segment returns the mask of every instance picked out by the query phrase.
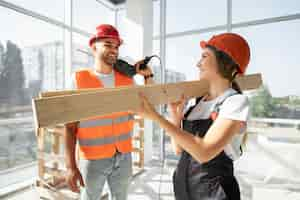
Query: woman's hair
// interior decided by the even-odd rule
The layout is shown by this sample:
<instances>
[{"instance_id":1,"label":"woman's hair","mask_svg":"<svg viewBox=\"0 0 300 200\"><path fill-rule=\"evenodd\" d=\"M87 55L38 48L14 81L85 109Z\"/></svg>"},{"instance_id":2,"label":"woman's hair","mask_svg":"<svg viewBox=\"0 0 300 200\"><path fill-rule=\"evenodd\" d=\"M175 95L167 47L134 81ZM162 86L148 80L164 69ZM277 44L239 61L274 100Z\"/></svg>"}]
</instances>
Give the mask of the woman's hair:
<instances>
[{"instance_id":1,"label":"woman's hair","mask_svg":"<svg viewBox=\"0 0 300 200\"><path fill-rule=\"evenodd\" d=\"M208 48L214 52L218 65L218 70L221 75L226 79L229 80L232 85L232 88L236 90L238 93L242 93L242 92L239 86L234 79L238 73L238 71L239 65L234 62L229 55L222 51L220 51L213 46L209 45L207 45L207 49Z\"/></svg>"}]
</instances>

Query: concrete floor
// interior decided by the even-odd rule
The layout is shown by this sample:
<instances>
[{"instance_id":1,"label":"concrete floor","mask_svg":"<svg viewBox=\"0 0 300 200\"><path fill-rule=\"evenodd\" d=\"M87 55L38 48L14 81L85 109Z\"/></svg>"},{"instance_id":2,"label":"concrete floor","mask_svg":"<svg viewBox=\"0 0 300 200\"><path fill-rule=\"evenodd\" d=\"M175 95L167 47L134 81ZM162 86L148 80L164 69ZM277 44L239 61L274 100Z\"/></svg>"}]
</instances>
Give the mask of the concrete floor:
<instances>
[{"instance_id":1,"label":"concrete floor","mask_svg":"<svg viewBox=\"0 0 300 200\"><path fill-rule=\"evenodd\" d=\"M133 178L130 186L128 196L128 200L154 200L158 199L163 200L174 200L173 192L172 179L172 175L176 162L174 161L170 161L166 162L163 169L161 162L153 160L145 166L145 170L141 173ZM1 199L6 200L12 200L29 199L33 200L40 199L38 191L33 187L24 190L10 195Z\"/></svg>"},{"instance_id":2,"label":"concrete floor","mask_svg":"<svg viewBox=\"0 0 300 200\"><path fill-rule=\"evenodd\" d=\"M174 200L172 180L172 175L176 162L172 160L167 160L163 168L160 162L154 160L146 166L144 172L133 178L129 189L128 200ZM261 180L259 175L252 175L248 173L246 174L239 170L237 176L240 184L242 196L242 200L259 200L263 199L282 200L282 199L289 200L300 200L300 188L298 183L291 182L288 184L283 182L279 184L277 179L271 180L266 183ZM35 188L30 188L1 199L6 200L15 200L26 199L35 200L40 199L38 193ZM267 167L263 163L261 167ZM52 199L58 200L58 198L54 198ZM268 171L264 170L265 174Z\"/></svg>"},{"instance_id":3,"label":"concrete floor","mask_svg":"<svg viewBox=\"0 0 300 200\"><path fill-rule=\"evenodd\" d=\"M267 135L260 137L254 136L248 139L247 147L244 152L244 156L235 163L236 175L240 184L242 196L242 200L259 200L263 199L282 200L300 200L300 164L299 160L300 146L298 141L283 141L279 140L273 141L268 139ZM163 168L161 163L155 158L145 166L145 171L139 175L133 178L129 190L128 200L169 200L174 199L172 181L172 174L176 164L175 160L167 159ZM0 198L4 200L13 200L28 199L32 200L39 199L38 194L34 188L30 188L26 190L16 193L4 198ZM13 178L8 178L9 174L8 172L6 178L1 178L2 184ZM168 158L175 156L168 151ZM292 138L299 138L298 134L295 136ZM18 177L14 172L14 177Z\"/></svg>"}]
</instances>

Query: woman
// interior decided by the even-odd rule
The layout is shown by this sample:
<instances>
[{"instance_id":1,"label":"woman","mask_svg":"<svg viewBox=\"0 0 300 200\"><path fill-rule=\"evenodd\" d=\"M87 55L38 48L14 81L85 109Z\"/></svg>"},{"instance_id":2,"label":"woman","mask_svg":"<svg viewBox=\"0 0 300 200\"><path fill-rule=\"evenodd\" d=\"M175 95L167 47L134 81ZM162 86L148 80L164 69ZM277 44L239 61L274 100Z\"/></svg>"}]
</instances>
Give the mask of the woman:
<instances>
[{"instance_id":1,"label":"woman","mask_svg":"<svg viewBox=\"0 0 300 200\"><path fill-rule=\"evenodd\" d=\"M206 79L210 84L208 94L197 99L195 105L191 107L183 114L183 108L184 100L170 104L170 110L171 122L160 116L142 93L141 95L142 103L138 114L155 121L162 127L171 138L176 153L180 153L181 157L173 177L174 189L176 200L206 200L211 199L216 200L227 199L240 200L240 194L239 187L233 173L233 160L237 158L241 153L240 147L246 125L246 121L248 116L249 104L247 97L241 93L240 89L234 81L235 75L243 75L250 60L250 50L248 44L241 36L231 33L225 33L214 36L207 42L202 41L200 44L203 49L202 57L197 65L200 72L200 79Z\"/></svg>"}]
</instances>

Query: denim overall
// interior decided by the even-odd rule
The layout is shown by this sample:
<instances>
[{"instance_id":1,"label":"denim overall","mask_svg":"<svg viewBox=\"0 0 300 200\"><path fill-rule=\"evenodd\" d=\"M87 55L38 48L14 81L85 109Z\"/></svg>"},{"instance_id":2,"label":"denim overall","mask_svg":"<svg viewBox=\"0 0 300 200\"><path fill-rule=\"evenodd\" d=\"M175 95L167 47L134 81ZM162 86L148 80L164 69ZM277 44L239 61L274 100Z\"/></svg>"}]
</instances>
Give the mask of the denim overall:
<instances>
[{"instance_id":1,"label":"denim overall","mask_svg":"<svg viewBox=\"0 0 300 200\"><path fill-rule=\"evenodd\" d=\"M238 184L233 173L233 162L223 151L211 160L205 163L200 163L193 158L187 152L183 151L176 169L173 176L173 181L175 196L176 200L240 200L240 193ZM187 113L186 113L182 122L182 128L186 131L198 137L203 137L213 123L213 119L187 120L187 117L195 106L189 109ZM216 105L215 109L221 105L224 101ZM199 97L196 104L201 100Z\"/></svg>"}]
</instances>

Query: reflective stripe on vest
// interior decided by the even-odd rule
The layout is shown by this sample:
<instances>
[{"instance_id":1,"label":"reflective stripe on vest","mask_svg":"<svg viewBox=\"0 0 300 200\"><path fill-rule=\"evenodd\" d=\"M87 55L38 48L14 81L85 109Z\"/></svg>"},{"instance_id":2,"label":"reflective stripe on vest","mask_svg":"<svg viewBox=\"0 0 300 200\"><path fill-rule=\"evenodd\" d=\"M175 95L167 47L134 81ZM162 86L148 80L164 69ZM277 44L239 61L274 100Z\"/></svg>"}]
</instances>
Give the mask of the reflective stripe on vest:
<instances>
[{"instance_id":1,"label":"reflective stripe on vest","mask_svg":"<svg viewBox=\"0 0 300 200\"><path fill-rule=\"evenodd\" d=\"M128 132L130 133L122 133L121 135L109 137L102 138L88 139L77 139L79 140L79 144L83 146L97 146L101 145L112 144L118 141L121 141L130 139L132 136L132 132Z\"/></svg>"},{"instance_id":2,"label":"reflective stripe on vest","mask_svg":"<svg viewBox=\"0 0 300 200\"><path fill-rule=\"evenodd\" d=\"M131 114L130 116L122 116L115 119L103 118L105 119L95 119L83 121L82 120L79 124L79 128L89 128L97 126L108 126L113 124L114 123L120 123L127 122L134 119L133 118Z\"/></svg>"}]
</instances>

